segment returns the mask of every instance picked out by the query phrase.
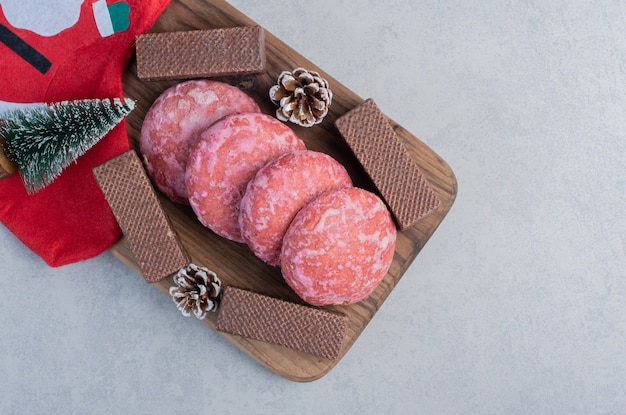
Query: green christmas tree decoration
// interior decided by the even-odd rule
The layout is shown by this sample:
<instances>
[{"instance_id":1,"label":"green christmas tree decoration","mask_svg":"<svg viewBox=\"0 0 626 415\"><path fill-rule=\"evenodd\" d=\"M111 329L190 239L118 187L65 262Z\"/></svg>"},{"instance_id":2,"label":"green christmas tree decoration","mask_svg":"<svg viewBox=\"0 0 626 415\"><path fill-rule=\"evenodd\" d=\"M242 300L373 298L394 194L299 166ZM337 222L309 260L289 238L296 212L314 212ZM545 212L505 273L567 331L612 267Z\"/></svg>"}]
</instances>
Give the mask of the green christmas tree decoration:
<instances>
[{"instance_id":1,"label":"green christmas tree decoration","mask_svg":"<svg viewBox=\"0 0 626 415\"><path fill-rule=\"evenodd\" d=\"M91 99L61 102L11 110L0 115L0 141L4 140L3 149L6 157L15 162L28 193L33 193L43 188L59 176L64 169L86 152L109 132L127 115L134 109L135 100L114 98L116 99Z\"/></svg>"}]
</instances>

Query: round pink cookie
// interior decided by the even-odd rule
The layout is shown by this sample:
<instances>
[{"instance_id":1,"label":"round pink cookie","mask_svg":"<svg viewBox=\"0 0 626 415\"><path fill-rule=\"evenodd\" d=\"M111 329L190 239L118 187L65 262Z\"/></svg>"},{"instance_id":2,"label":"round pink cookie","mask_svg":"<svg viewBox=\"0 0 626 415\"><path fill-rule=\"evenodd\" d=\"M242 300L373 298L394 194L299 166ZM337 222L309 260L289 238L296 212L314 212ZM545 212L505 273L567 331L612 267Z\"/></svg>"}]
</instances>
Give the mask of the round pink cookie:
<instances>
[{"instance_id":1,"label":"round pink cookie","mask_svg":"<svg viewBox=\"0 0 626 415\"><path fill-rule=\"evenodd\" d=\"M353 304L369 296L386 274L393 259L396 240L396 228L389 212L379 197L365 190L353 187L326 192L309 202L295 217L284 236L281 258L282 273L286 282L304 301L316 306L335 304Z\"/></svg>"},{"instance_id":2,"label":"round pink cookie","mask_svg":"<svg viewBox=\"0 0 626 415\"><path fill-rule=\"evenodd\" d=\"M238 222L240 203L248 183L255 175L260 168L270 161L288 152L305 149L305 145L290 128L271 116L259 113L244 113L226 116L201 133L190 154L185 175L186 184L190 204L200 222L221 236L239 242L244 242Z\"/></svg>"},{"instance_id":3,"label":"round pink cookie","mask_svg":"<svg viewBox=\"0 0 626 415\"><path fill-rule=\"evenodd\" d=\"M174 85L163 92L155 101L145 116L140 135L140 150L146 163L146 169L156 187L172 200L179 203L188 204L188 199L184 181L185 168L191 147L200 132L224 116L238 112L260 112L259 107L252 98L238 88L221 82L205 80L191 80Z\"/></svg>"},{"instance_id":4,"label":"round pink cookie","mask_svg":"<svg viewBox=\"0 0 626 415\"><path fill-rule=\"evenodd\" d=\"M280 254L283 236L296 213L309 201L325 191L339 188L352 187L352 182L345 168L338 162L327 154L309 150L289 153L282 156L264 166L249 183L240 205L239 222L243 238L255 255L269 264L276 266L280 264Z\"/></svg>"}]
</instances>

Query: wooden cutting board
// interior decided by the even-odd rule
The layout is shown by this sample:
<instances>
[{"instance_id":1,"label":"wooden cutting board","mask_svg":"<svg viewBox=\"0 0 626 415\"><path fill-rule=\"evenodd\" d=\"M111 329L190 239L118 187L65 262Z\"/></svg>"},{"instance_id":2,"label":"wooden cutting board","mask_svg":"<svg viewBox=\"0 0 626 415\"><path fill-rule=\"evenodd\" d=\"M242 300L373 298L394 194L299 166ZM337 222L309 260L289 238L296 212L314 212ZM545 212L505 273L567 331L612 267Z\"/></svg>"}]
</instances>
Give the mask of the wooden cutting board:
<instances>
[{"instance_id":1,"label":"wooden cutting board","mask_svg":"<svg viewBox=\"0 0 626 415\"><path fill-rule=\"evenodd\" d=\"M342 356L349 350L451 208L457 192L457 184L452 170L438 155L421 141L390 119L391 123L442 202L437 210L411 227L398 233L396 250L393 262L387 275L370 297L355 305L327 307L348 314L350 322ZM215 78L240 87L256 100L263 112L274 115L275 108L268 98L269 88L275 83L280 72L298 67L317 71L328 80L334 95L329 114L321 124L311 128L306 128L290 125L311 150L326 152L342 163L350 174L356 186L374 191L374 187L334 127L334 121L340 116L364 101L311 62L266 31L267 71L261 75ZM263 294L296 302L301 302L283 281L279 269L268 266L254 256L247 246L221 238L202 226L189 207L173 203L160 195L160 199L183 243L196 264L210 268L216 272L224 284L252 290ZM157 32L220 28L256 24L254 22L222 0L173 0L150 31ZM261 364L277 374L293 381L310 381L320 378L331 370L337 362L253 340L219 333L234 345ZM133 57L123 77L123 89L126 96L137 100L137 106L128 118L127 125L131 146L138 151L138 140L144 115L156 98L176 81L140 81L136 76L136 62ZM116 257L139 274L139 270L126 242L122 240L111 249ZM168 289L173 283L171 277L151 285L169 297ZM210 328L214 329L216 315L212 312L203 322ZM181 316L181 324L187 324L186 320Z\"/></svg>"}]
</instances>

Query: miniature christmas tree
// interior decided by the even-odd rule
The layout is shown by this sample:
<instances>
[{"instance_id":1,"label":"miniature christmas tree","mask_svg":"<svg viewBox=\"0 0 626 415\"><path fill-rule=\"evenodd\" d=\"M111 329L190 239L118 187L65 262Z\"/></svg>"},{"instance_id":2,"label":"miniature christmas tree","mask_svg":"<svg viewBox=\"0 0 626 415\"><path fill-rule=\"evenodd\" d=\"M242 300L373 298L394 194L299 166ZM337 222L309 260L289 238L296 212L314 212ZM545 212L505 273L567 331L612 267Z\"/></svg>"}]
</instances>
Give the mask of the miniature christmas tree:
<instances>
[{"instance_id":1,"label":"miniature christmas tree","mask_svg":"<svg viewBox=\"0 0 626 415\"><path fill-rule=\"evenodd\" d=\"M62 102L12 110L0 115L0 142L4 148L4 155L15 163L28 192L33 193L44 187L58 177L67 166L76 160L94 145L119 123L134 107L135 102L130 99L106 99L92 99Z\"/></svg>"}]
</instances>

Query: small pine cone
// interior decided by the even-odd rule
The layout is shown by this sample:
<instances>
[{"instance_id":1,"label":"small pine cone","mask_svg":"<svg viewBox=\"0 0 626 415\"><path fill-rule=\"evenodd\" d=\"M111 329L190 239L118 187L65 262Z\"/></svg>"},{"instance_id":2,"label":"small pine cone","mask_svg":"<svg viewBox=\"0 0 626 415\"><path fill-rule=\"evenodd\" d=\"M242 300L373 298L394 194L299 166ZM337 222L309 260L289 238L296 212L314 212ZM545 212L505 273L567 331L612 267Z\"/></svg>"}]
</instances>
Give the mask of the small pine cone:
<instances>
[{"instance_id":1,"label":"small pine cone","mask_svg":"<svg viewBox=\"0 0 626 415\"><path fill-rule=\"evenodd\" d=\"M304 127L308 127L320 123L327 114L332 100L332 92L329 88L328 82L315 71L308 71L302 68L296 68L292 72L284 71L279 75L277 84L270 88L269 95L272 102L280 107L276 111L277 118L282 121L288 121Z\"/></svg>"},{"instance_id":2,"label":"small pine cone","mask_svg":"<svg viewBox=\"0 0 626 415\"><path fill-rule=\"evenodd\" d=\"M221 282L213 271L203 267L199 267L194 264L191 264L180 270L174 277L175 286L170 287L169 292L177 306L184 316L188 317L192 313L199 319L205 319L207 311L215 311L219 304L222 294Z\"/></svg>"}]
</instances>

